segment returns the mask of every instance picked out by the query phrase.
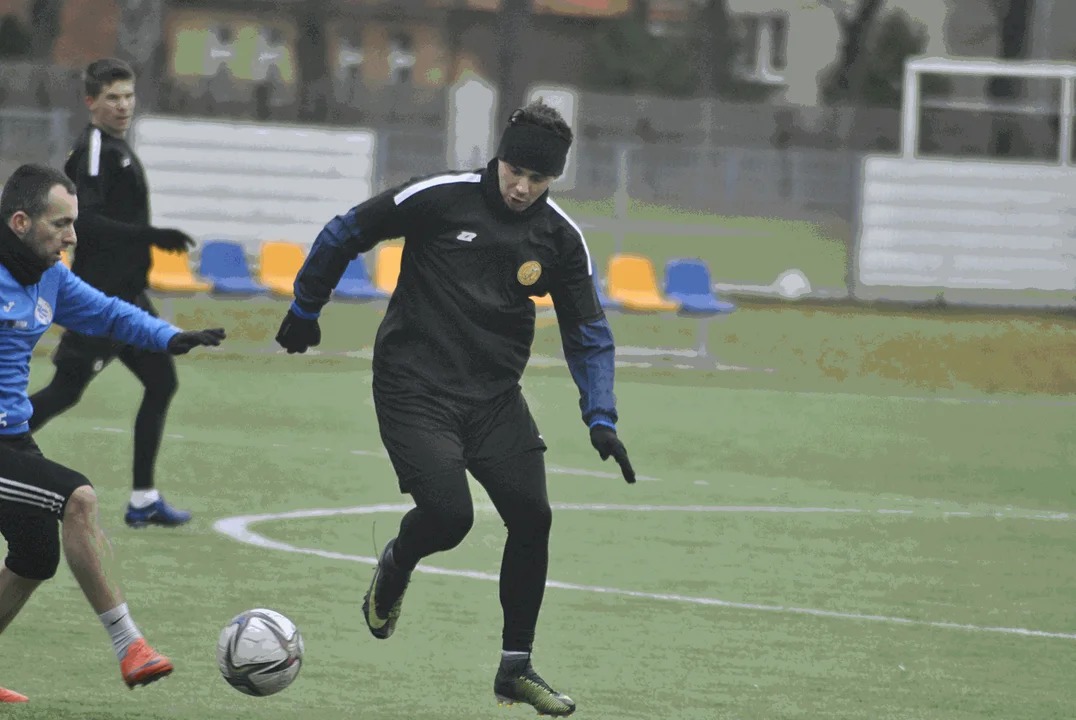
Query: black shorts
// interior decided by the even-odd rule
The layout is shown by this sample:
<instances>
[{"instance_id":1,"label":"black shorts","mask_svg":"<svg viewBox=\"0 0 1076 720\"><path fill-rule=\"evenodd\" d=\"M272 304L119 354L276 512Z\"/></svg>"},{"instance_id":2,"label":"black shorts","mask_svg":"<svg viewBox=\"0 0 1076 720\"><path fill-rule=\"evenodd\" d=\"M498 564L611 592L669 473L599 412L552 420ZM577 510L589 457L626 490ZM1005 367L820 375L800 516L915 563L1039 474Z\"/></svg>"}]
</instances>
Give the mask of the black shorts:
<instances>
[{"instance_id":1,"label":"black shorts","mask_svg":"<svg viewBox=\"0 0 1076 720\"><path fill-rule=\"evenodd\" d=\"M93 373L99 372L120 354L130 354L132 358L140 354L155 352L126 344L107 337L88 336L71 330L65 330L58 345L53 354L52 359L55 366L63 365L74 366L86 369ZM158 313L144 291L129 302L158 318Z\"/></svg>"},{"instance_id":2,"label":"black shorts","mask_svg":"<svg viewBox=\"0 0 1076 720\"><path fill-rule=\"evenodd\" d=\"M416 390L389 389L374 382L373 396L381 437L396 472L401 492L407 493L409 484L414 479L472 467L476 463L495 463L534 449L546 450L546 446L518 385L488 401L470 402Z\"/></svg>"},{"instance_id":3,"label":"black shorts","mask_svg":"<svg viewBox=\"0 0 1076 720\"><path fill-rule=\"evenodd\" d=\"M12 516L17 515L59 519L63 516L68 499L79 487L90 484L87 478L77 471L45 458L30 434L24 433L14 436L0 436L0 529L4 530L4 537L8 536L5 526Z\"/></svg>"},{"instance_id":4,"label":"black shorts","mask_svg":"<svg viewBox=\"0 0 1076 720\"><path fill-rule=\"evenodd\" d=\"M58 527L70 498L79 487L91 485L82 474L44 458L29 432L15 436L0 436L0 532L9 547L4 563L10 571L23 578L46 581L55 574L61 555Z\"/></svg>"}]
</instances>

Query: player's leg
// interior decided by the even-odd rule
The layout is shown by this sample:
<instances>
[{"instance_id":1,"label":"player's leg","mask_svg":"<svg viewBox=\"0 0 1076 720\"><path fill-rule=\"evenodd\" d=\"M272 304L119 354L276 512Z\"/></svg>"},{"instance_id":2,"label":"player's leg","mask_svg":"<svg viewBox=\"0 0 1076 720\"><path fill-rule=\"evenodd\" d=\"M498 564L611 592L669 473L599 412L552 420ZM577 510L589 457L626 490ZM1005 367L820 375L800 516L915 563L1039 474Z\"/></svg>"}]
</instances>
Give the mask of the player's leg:
<instances>
[{"instance_id":1,"label":"player's leg","mask_svg":"<svg viewBox=\"0 0 1076 720\"><path fill-rule=\"evenodd\" d=\"M553 514L547 496L543 450L533 449L497 462L483 462L472 464L470 470L489 495L507 529L507 537L502 557L499 586L504 620L501 646L504 653L527 656L531 651L547 578L549 538Z\"/></svg>"},{"instance_id":2,"label":"player's leg","mask_svg":"<svg viewBox=\"0 0 1076 720\"><path fill-rule=\"evenodd\" d=\"M425 557L454 548L465 538L473 524L473 507L464 466L463 449L458 430L458 420L450 404L437 402L424 395L403 393L388 393L375 387L374 396L381 436L396 471L401 492L410 493L416 505L402 518L398 535L387 543L382 552L363 606L368 625L375 637L385 639L393 633L400 614L402 600L414 568Z\"/></svg>"},{"instance_id":3,"label":"player's leg","mask_svg":"<svg viewBox=\"0 0 1076 720\"><path fill-rule=\"evenodd\" d=\"M36 432L46 425L48 421L69 409L79 402L85 390L96 375L112 358L112 345L108 339L93 338L70 331L65 331L53 356L55 372L49 384L32 395L33 414L29 422L31 432Z\"/></svg>"},{"instance_id":4,"label":"player's leg","mask_svg":"<svg viewBox=\"0 0 1076 720\"><path fill-rule=\"evenodd\" d=\"M549 539L553 515L548 498L544 457L545 445L520 390L515 388L494 401L472 422L468 432L468 468L488 493L507 529L507 537L502 559L499 585L503 617L501 661L493 687L499 703L508 704L520 702L532 705L541 713L554 716L570 716L576 707L571 698L555 690L538 675L531 663L531 653L547 578Z\"/></svg>"},{"instance_id":5,"label":"player's leg","mask_svg":"<svg viewBox=\"0 0 1076 720\"><path fill-rule=\"evenodd\" d=\"M0 634L4 631L21 610L32 594L46 579L25 577L10 569L7 560L0 569ZM31 539L41 536L38 532L26 526L31 524L11 513L0 512L0 528L9 545L9 561L14 558L27 557L27 552L18 550L12 551L12 543L24 542L21 538ZM47 523L44 518L34 518L36 520ZM52 529L55 535L55 524L53 520ZM19 560L15 559L16 566Z\"/></svg>"},{"instance_id":6,"label":"player's leg","mask_svg":"<svg viewBox=\"0 0 1076 720\"><path fill-rule=\"evenodd\" d=\"M4 439L0 447L0 529L8 543L7 572L0 574L0 597L7 598L7 605L0 607L8 624L21 608L33 587L54 576L61 556L56 522L63 520L62 547L73 574L110 636L126 683L131 686L150 682L171 673L171 662L148 647L131 619L119 588L109 581L105 559L109 549L108 543L97 522L97 501L92 486L82 474L44 458L28 434L18 438Z\"/></svg>"},{"instance_id":7,"label":"player's leg","mask_svg":"<svg viewBox=\"0 0 1076 720\"><path fill-rule=\"evenodd\" d=\"M164 499L156 488L154 475L157 458L163 435L168 409L178 387L178 378L174 360L170 354L153 352L125 346L119 354L119 359L139 380L144 387L142 401L136 417L134 429L133 484L132 495L125 514L125 522L132 527L141 527L151 524L170 526L182 525L191 519L191 513L173 508Z\"/></svg>"},{"instance_id":8,"label":"player's leg","mask_svg":"<svg viewBox=\"0 0 1076 720\"><path fill-rule=\"evenodd\" d=\"M70 494L85 479L75 473L70 476L58 472L62 467L43 458L29 434L0 437L0 531L7 544L7 554L0 572L0 632L6 629L18 614L36 588L55 575L61 556L57 525L63 505Z\"/></svg>"},{"instance_id":9,"label":"player's leg","mask_svg":"<svg viewBox=\"0 0 1076 720\"><path fill-rule=\"evenodd\" d=\"M451 550L462 542L473 524L473 507L465 471L458 469L411 479L409 489L416 506L407 513L401 521L398 535L386 544L380 556L375 574L364 600L363 611L372 634L379 639L387 639L394 631L400 615L404 595L414 569L421 560L436 553Z\"/></svg>"},{"instance_id":10,"label":"player's leg","mask_svg":"<svg viewBox=\"0 0 1076 720\"><path fill-rule=\"evenodd\" d=\"M26 548L27 544L35 543L42 535L33 526L44 525L51 530L54 544L56 534L55 519L49 519L42 516L28 517L11 504L0 500L0 532L8 543L8 557L0 567L0 634L4 631L21 610L32 594L45 580L41 578L23 577L9 567L8 562L20 567L26 565L26 558L34 556L33 546ZM25 695L9 689L0 687L0 704L29 702Z\"/></svg>"},{"instance_id":11,"label":"player's leg","mask_svg":"<svg viewBox=\"0 0 1076 720\"><path fill-rule=\"evenodd\" d=\"M86 484L77 488L70 496L63 511L62 543L67 563L86 597L108 631L121 666L124 681L131 688L153 682L170 674L174 668L171 661L151 648L146 642L134 623L119 586L110 578L109 563L112 554L111 547L98 522L98 502L92 487Z\"/></svg>"}]
</instances>

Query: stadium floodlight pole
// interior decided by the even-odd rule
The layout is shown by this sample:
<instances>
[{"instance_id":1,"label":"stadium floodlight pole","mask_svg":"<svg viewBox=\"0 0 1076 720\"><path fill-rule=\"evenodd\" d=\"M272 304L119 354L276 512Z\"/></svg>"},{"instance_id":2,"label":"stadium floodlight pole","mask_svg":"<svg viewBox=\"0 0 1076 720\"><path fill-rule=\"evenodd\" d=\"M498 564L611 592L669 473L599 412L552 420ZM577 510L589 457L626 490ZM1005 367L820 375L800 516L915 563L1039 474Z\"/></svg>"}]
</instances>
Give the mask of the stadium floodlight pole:
<instances>
[{"instance_id":1,"label":"stadium floodlight pole","mask_svg":"<svg viewBox=\"0 0 1076 720\"><path fill-rule=\"evenodd\" d=\"M624 142L617 147L617 186L614 196L614 231L615 247L614 252L619 255L623 250L625 235L625 226L628 220L629 190L629 164L631 147Z\"/></svg>"}]
</instances>

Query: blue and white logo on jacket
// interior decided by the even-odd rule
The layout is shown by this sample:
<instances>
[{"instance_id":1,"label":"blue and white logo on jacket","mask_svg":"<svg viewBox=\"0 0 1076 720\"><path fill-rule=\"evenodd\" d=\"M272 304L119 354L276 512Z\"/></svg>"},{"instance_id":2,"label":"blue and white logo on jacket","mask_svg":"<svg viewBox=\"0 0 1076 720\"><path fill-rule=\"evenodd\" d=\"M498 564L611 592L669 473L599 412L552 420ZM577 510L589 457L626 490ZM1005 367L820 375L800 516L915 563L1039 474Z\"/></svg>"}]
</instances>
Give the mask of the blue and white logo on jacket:
<instances>
[{"instance_id":1,"label":"blue and white logo on jacket","mask_svg":"<svg viewBox=\"0 0 1076 720\"><path fill-rule=\"evenodd\" d=\"M37 321L43 325L47 325L51 323L53 316L53 311L49 302L42 297L39 297L35 308L35 317Z\"/></svg>"}]
</instances>

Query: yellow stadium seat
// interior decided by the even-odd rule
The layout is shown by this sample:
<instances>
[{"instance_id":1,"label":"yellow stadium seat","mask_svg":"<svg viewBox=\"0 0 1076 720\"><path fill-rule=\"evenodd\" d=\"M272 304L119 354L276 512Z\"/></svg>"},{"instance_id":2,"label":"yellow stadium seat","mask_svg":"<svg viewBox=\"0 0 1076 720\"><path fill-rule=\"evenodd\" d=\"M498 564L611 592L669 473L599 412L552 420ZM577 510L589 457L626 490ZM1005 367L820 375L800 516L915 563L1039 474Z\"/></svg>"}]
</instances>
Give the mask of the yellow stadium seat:
<instances>
[{"instance_id":1,"label":"yellow stadium seat","mask_svg":"<svg viewBox=\"0 0 1076 720\"><path fill-rule=\"evenodd\" d=\"M195 278L189 264L189 256L186 252L178 253L170 253L154 246L151 250L151 265L149 275L149 286L155 290L169 292L203 292L211 289L211 285Z\"/></svg>"},{"instance_id":2,"label":"yellow stadium seat","mask_svg":"<svg viewBox=\"0 0 1076 720\"><path fill-rule=\"evenodd\" d=\"M67 250L63 250L61 256L61 261L66 267L71 268L72 260L70 254Z\"/></svg>"},{"instance_id":3,"label":"yellow stadium seat","mask_svg":"<svg viewBox=\"0 0 1076 720\"><path fill-rule=\"evenodd\" d=\"M294 281L305 260L305 255L302 247L293 243L279 240L266 242L262 245L259 263L259 281L273 292L280 295L293 296Z\"/></svg>"},{"instance_id":4,"label":"yellow stadium seat","mask_svg":"<svg viewBox=\"0 0 1076 720\"><path fill-rule=\"evenodd\" d=\"M379 249L376 259L374 284L378 289L391 294L395 289L400 271L403 247L399 245L385 245Z\"/></svg>"},{"instance_id":5,"label":"yellow stadium seat","mask_svg":"<svg viewBox=\"0 0 1076 720\"><path fill-rule=\"evenodd\" d=\"M538 309L547 308L553 308L554 304L551 295L547 293L546 295L531 298Z\"/></svg>"},{"instance_id":6,"label":"yellow stadium seat","mask_svg":"<svg viewBox=\"0 0 1076 720\"><path fill-rule=\"evenodd\" d=\"M607 296L611 300L622 305L625 309L646 312L673 311L679 309L679 303L664 297L659 290L654 266L650 258L642 255L625 253L610 257L607 279Z\"/></svg>"}]
</instances>

